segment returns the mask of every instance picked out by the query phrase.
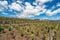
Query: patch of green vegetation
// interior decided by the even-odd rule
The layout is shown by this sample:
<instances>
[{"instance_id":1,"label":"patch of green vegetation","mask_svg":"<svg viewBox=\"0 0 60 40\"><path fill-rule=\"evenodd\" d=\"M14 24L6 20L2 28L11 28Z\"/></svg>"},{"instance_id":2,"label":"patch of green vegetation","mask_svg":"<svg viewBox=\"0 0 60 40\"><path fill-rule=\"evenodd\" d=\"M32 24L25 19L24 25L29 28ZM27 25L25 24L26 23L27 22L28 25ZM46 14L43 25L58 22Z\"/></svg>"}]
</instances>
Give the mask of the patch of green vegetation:
<instances>
[{"instance_id":1,"label":"patch of green vegetation","mask_svg":"<svg viewBox=\"0 0 60 40\"><path fill-rule=\"evenodd\" d=\"M19 32L22 37L24 36L24 32L25 31L21 30Z\"/></svg>"},{"instance_id":2,"label":"patch of green vegetation","mask_svg":"<svg viewBox=\"0 0 60 40\"><path fill-rule=\"evenodd\" d=\"M45 35L47 32L47 30L45 29L43 31Z\"/></svg>"},{"instance_id":3,"label":"patch of green vegetation","mask_svg":"<svg viewBox=\"0 0 60 40\"><path fill-rule=\"evenodd\" d=\"M16 27L14 28L19 29L19 26L17 25L14 26Z\"/></svg>"},{"instance_id":4,"label":"patch of green vegetation","mask_svg":"<svg viewBox=\"0 0 60 40\"><path fill-rule=\"evenodd\" d=\"M47 35L45 34L43 34L43 40L46 40Z\"/></svg>"},{"instance_id":5,"label":"patch of green vegetation","mask_svg":"<svg viewBox=\"0 0 60 40\"><path fill-rule=\"evenodd\" d=\"M0 34L2 34L4 30L4 29L1 25L0 27Z\"/></svg>"},{"instance_id":6,"label":"patch of green vegetation","mask_svg":"<svg viewBox=\"0 0 60 40\"><path fill-rule=\"evenodd\" d=\"M27 28L27 32L30 32L29 28L28 30Z\"/></svg>"},{"instance_id":7,"label":"patch of green vegetation","mask_svg":"<svg viewBox=\"0 0 60 40\"><path fill-rule=\"evenodd\" d=\"M57 30L55 29L53 31L55 35L57 32Z\"/></svg>"},{"instance_id":8,"label":"patch of green vegetation","mask_svg":"<svg viewBox=\"0 0 60 40\"><path fill-rule=\"evenodd\" d=\"M9 31L12 31L13 27L14 26L10 26L8 27Z\"/></svg>"},{"instance_id":9,"label":"patch of green vegetation","mask_svg":"<svg viewBox=\"0 0 60 40\"><path fill-rule=\"evenodd\" d=\"M36 33L38 34L35 35L40 36L40 30L38 29Z\"/></svg>"},{"instance_id":10,"label":"patch of green vegetation","mask_svg":"<svg viewBox=\"0 0 60 40\"><path fill-rule=\"evenodd\" d=\"M34 30L31 30L32 35L34 32Z\"/></svg>"},{"instance_id":11,"label":"patch of green vegetation","mask_svg":"<svg viewBox=\"0 0 60 40\"><path fill-rule=\"evenodd\" d=\"M35 36L33 33L31 36L32 40L34 40Z\"/></svg>"}]
</instances>

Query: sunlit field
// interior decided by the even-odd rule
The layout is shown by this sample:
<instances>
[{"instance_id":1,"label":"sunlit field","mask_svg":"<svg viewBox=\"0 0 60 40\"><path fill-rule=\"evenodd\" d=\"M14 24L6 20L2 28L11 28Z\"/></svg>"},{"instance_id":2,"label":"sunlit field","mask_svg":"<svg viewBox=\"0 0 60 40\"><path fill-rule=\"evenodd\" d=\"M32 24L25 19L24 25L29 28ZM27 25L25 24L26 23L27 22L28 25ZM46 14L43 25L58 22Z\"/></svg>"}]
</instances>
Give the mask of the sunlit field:
<instances>
[{"instance_id":1,"label":"sunlit field","mask_svg":"<svg viewBox=\"0 0 60 40\"><path fill-rule=\"evenodd\" d=\"M49 20L39 20L37 19L33 20L29 19L25 19L13 18L0 17L0 40L60 40L60 22Z\"/></svg>"}]
</instances>

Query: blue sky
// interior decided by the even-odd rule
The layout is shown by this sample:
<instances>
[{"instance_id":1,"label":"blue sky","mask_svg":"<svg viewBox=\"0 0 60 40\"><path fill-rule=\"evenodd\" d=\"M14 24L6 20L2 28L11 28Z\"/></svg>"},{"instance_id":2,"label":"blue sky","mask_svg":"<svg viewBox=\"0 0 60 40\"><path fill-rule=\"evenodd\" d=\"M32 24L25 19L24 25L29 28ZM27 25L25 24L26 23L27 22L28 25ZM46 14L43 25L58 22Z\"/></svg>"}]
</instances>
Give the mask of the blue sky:
<instances>
[{"instance_id":1,"label":"blue sky","mask_svg":"<svg viewBox=\"0 0 60 40\"><path fill-rule=\"evenodd\" d=\"M54 20L60 20L60 0L0 0L0 16L10 17L19 18L27 18L34 19L38 19L45 20L43 19Z\"/></svg>"}]
</instances>

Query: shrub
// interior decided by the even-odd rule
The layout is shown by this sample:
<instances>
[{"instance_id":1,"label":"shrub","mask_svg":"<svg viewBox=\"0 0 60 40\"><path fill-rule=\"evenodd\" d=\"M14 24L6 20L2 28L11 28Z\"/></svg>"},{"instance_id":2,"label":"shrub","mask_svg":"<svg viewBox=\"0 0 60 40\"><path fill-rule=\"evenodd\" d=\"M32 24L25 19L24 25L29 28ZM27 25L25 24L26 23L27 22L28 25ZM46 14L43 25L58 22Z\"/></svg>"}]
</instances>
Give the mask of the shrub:
<instances>
[{"instance_id":1,"label":"shrub","mask_svg":"<svg viewBox=\"0 0 60 40\"><path fill-rule=\"evenodd\" d=\"M44 32L45 35L47 32L47 30L46 29L43 30Z\"/></svg>"},{"instance_id":2,"label":"shrub","mask_svg":"<svg viewBox=\"0 0 60 40\"><path fill-rule=\"evenodd\" d=\"M34 30L31 30L32 35L34 32Z\"/></svg>"},{"instance_id":3,"label":"shrub","mask_svg":"<svg viewBox=\"0 0 60 40\"><path fill-rule=\"evenodd\" d=\"M33 33L31 36L32 40L34 40L35 37Z\"/></svg>"},{"instance_id":4,"label":"shrub","mask_svg":"<svg viewBox=\"0 0 60 40\"><path fill-rule=\"evenodd\" d=\"M0 34L3 33L4 28L1 26L0 27Z\"/></svg>"},{"instance_id":5,"label":"shrub","mask_svg":"<svg viewBox=\"0 0 60 40\"><path fill-rule=\"evenodd\" d=\"M22 37L24 36L24 34L23 30L20 30L19 32Z\"/></svg>"},{"instance_id":6,"label":"shrub","mask_svg":"<svg viewBox=\"0 0 60 40\"><path fill-rule=\"evenodd\" d=\"M55 35L57 32L56 28L54 31Z\"/></svg>"},{"instance_id":7,"label":"shrub","mask_svg":"<svg viewBox=\"0 0 60 40\"><path fill-rule=\"evenodd\" d=\"M57 40L56 39L57 30L55 28L53 31L54 33L53 40Z\"/></svg>"},{"instance_id":8,"label":"shrub","mask_svg":"<svg viewBox=\"0 0 60 40\"><path fill-rule=\"evenodd\" d=\"M9 31L12 31L13 27L11 26L9 26Z\"/></svg>"},{"instance_id":9,"label":"shrub","mask_svg":"<svg viewBox=\"0 0 60 40\"><path fill-rule=\"evenodd\" d=\"M28 32L31 30L27 29L27 33Z\"/></svg>"},{"instance_id":10,"label":"shrub","mask_svg":"<svg viewBox=\"0 0 60 40\"><path fill-rule=\"evenodd\" d=\"M46 40L46 34L43 35L43 40Z\"/></svg>"},{"instance_id":11,"label":"shrub","mask_svg":"<svg viewBox=\"0 0 60 40\"><path fill-rule=\"evenodd\" d=\"M37 30L37 34L35 35L39 36L40 32L41 31Z\"/></svg>"},{"instance_id":12,"label":"shrub","mask_svg":"<svg viewBox=\"0 0 60 40\"><path fill-rule=\"evenodd\" d=\"M15 28L18 29L19 28L16 24Z\"/></svg>"}]
</instances>

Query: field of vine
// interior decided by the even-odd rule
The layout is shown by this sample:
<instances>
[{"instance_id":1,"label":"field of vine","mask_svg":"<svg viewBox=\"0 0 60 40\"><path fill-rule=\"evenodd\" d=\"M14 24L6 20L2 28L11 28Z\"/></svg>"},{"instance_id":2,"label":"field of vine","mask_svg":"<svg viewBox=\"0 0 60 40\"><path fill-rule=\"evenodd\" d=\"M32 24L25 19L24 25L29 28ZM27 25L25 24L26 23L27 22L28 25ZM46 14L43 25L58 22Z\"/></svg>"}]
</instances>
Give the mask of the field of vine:
<instances>
[{"instance_id":1,"label":"field of vine","mask_svg":"<svg viewBox=\"0 0 60 40\"><path fill-rule=\"evenodd\" d=\"M60 22L49 20L39 20L37 19L33 20L29 19L25 19L13 18L0 17L0 40L60 40Z\"/></svg>"}]
</instances>

